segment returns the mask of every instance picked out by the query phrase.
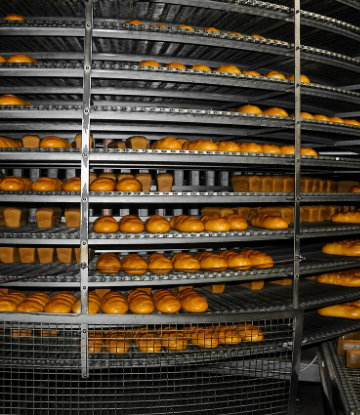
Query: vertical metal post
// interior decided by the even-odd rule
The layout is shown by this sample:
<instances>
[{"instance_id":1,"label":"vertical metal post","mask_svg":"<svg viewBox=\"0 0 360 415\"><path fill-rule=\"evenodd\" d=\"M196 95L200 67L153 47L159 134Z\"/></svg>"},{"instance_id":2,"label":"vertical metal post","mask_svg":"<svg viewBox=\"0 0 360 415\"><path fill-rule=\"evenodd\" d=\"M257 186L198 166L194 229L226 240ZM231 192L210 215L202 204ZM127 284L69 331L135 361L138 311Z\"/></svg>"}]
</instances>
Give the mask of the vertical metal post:
<instances>
[{"instance_id":1,"label":"vertical metal post","mask_svg":"<svg viewBox=\"0 0 360 415\"><path fill-rule=\"evenodd\" d=\"M81 214L80 235L81 263L80 276L81 308L81 312L87 314L88 312L88 273L89 255L88 248L89 198L89 168L90 140L90 115L91 93L91 78L92 56L93 15L93 0L85 0L85 29L84 52L83 98L82 136L81 169ZM81 367L82 377L89 377L88 362L88 324L81 324Z\"/></svg>"},{"instance_id":2,"label":"vertical metal post","mask_svg":"<svg viewBox=\"0 0 360 415\"><path fill-rule=\"evenodd\" d=\"M301 83L300 79L301 69L300 41L300 0L294 0L294 55L295 77L294 93L295 99L295 143L294 176L295 180L294 197L294 267L293 296L293 306L295 309L299 307L299 286L300 264L300 207L301 199L300 195L301 181L301 103Z\"/></svg>"}]
</instances>

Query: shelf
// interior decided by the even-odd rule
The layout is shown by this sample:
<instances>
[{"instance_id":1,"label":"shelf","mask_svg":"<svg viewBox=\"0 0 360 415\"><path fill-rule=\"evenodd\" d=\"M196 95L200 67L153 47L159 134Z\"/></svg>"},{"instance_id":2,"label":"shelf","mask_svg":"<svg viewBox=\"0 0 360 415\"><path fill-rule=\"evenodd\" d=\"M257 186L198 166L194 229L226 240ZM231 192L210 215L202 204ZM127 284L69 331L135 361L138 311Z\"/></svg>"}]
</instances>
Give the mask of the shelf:
<instances>
[{"instance_id":1,"label":"shelf","mask_svg":"<svg viewBox=\"0 0 360 415\"><path fill-rule=\"evenodd\" d=\"M15 202L34 203L70 203L76 203L80 204L80 192L63 192L65 191L57 192L46 192L24 191L12 192L4 191L0 191L1 202L7 202L11 203Z\"/></svg>"}]
</instances>

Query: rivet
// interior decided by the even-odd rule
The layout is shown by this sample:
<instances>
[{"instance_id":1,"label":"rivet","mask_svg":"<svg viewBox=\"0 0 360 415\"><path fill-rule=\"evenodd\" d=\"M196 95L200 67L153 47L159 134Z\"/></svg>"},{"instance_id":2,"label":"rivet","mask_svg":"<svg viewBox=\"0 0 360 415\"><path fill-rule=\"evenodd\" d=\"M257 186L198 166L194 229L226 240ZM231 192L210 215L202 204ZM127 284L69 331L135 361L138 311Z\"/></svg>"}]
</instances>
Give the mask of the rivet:
<instances>
[{"instance_id":1,"label":"rivet","mask_svg":"<svg viewBox=\"0 0 360 415\"><path fill-rule=\"evenodd\" d=\"M88 198L84 197L81 199L85 202L87 199Z\"/></svg>"},{"instance_id":2,"label":"rivet","mask_svg":"<svg viewBox=\"0 0 360 415\"><path fill-rule=\"evenodd\" d=\"M86 245L86 241L83 241L82 244L83 245L85 246Z\"/></svg>"},{"instance_id":3,"label":"rivet","mask_svg":"<svg viewBox=\"0 0 360 415\"><path fill-rule=\"evenodd\" d=\"M83 286L83 290L86 290L86 286Z\"/></svg>"},{"instance_id":4,"label":"rivet","mask_svg":"<svg viewBox=\"0 0 360 415\"><path fill-rule=\"evenodd\" d=\"M83 157L85 158L89 155L87 153L83 153Z\"/></svg>"}]
</instances>

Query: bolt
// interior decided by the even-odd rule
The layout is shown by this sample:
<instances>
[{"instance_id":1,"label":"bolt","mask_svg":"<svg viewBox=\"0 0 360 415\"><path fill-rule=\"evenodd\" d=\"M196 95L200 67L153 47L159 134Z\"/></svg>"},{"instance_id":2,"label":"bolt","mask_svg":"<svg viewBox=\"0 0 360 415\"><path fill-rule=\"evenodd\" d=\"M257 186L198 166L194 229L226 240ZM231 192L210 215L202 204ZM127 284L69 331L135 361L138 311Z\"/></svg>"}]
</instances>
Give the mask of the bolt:
<instances>
[{"instance_id":1,"label":"bolt","mask_svg":"<svg viewBox=\"0 0 360 415\"><path fill-rule=\"evenodd\" d=\"M87 65L85 68L87 70L91 69L89 68L91 67Z\"/></svg>"},{"instance_id":2,"label":"bolt","mask_svg":"<svg viewBox=\"0 0 360 415\"><path fill-rule=\"evenodd\" d=\"M83 329L83 333L86 333L86 329Z\"/></svg>"},{"instance_id":3,"label":"bolt","mask_svg":"<svg viewBox=\"0 0 360 415\"><path fill-rule=\"evenodd\" d=\"M89 113L89 109L87 108L86 107L84 111L86 115L87 114Z\"/></svg>"},{"instance_id":4,"label":"bolt","mask_svg":"<svg viewBox=\"0 0 360 415\"><path fill-rule=\"evenodd\" d=\"M83 290L86 290L86 286L83 286Z\"/></svg>"},{"instance_id":5,"label":"bolt","mask_svg":"<svg viewBox=\"0 0 360 415\"><path fill-rule=\"evenodd\" d=\"M300 162L302 160L298 159L297 158L297 162Z\"/></svg>"},{"instance_id":6,"label":"bolt","mask_svg":"<svg viewBox=\"0 0 360 415\"><path fill-rule=\"evenodd\" d=\"M300 201L301 199L301 197L297 197L297 200Z\"/></svg>"},{"instance_id":7,"label":"bolt","mask_svg":"<svg viewBox=\"0 0 360 415\"><path fill-rule=\"evenodd\" d=\"M83 157L85 158L89 155L87 153L83 153Z\"/></svg>"},{"instance_id":8,"label":"bolt","mask_svg":"<svg viewBox=\"0 0 360 415\"><path fill-rule=\"evenodd\" d=\"M88 198L84 197L81 199L85 202L87 199Z\"/></svg>"},{"instance_id":9,"label":"bolt","mask_svg":"<svg viewBox=\"0 0 360 415\"><path fill-rule=\"evenodd\" d=\"M82 244L83 245L85 246L87 244L86 241L83 241Z\"/></svg>"},{"instance_id":10,"label":"bolt","mask_svg":"<svg viewBox=\"0 0 360 415\"><path fill-rule=\"evenodd\" d=\"M90 28L91 26L91 24L89 23L87 23L87 27Z\"/></svg>"}]
</instances>

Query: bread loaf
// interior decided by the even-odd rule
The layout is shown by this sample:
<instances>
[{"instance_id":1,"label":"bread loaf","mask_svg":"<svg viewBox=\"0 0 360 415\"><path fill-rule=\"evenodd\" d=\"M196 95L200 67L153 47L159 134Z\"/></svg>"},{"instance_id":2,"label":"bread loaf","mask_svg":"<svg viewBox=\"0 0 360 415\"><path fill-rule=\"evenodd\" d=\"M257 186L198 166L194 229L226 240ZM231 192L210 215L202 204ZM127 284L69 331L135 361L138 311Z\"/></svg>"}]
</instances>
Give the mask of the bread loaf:
<instances>
[{"instance_id":1,"label":"bread loaf","mask_svg":"<svg viewBox=\"0 0 360 415\"><path fill-rule=\"evenodd\" d=\"M116 185L116 190L120 192L139 192L143 191L141 182L135 179L128 178L124 178L119 181Z\"/></svg>"},{"instance_id":2,"label":"bread loaf","mask_svg":"<svg viewBox=\"0 0 360 415\"><path fill-rule=\"evenodd\" d=\"M201 252L203 253L198 253L193 257L196 259L200 262L202 268L211 271L218 272L225 271L227 268L227 261L222 257L220 255L214 254L210 252Z\"/></svg>"},{"instance_id":3,"label":"bread loaf","mask_svg":"<svg viewBox=\"0 0 360 415\"><path fill-rule=\"evenodd\" d=\"M360 367L360 350L347 350L346 355L346 365L348 368L355 369L359 369Z\"/></svg>"},{"instance_id":4,"label":"bread loaf","mask_svg":"<svg viewBox=\"0 0 360 415\"><path fill-rule=\"evenodd\" d=\"M158 215L154 215L152 216L146 220L145 224L146 230L150 233L168 233L170 230L170 223L164 218Z\"/></svg>"},{"instance_id":5,"label":"bread loaf","mask_svg":"<svg viewBox=\"0 0 360 415\"><path fill-rule=\"evenodd\" d=\"M125 330L114 330L116 331L111 331L107 333L106 333L104 342L106 350L110 353L115 354L123 354L129 351L130 347L130 341L126 338L126 334Z\"/></svg>"},{"instance_id":6,"label":"bread loaf","mask_svg":"<svg viewBox=\"0 0 360 415\"><path fill-rule=\"evenodd\" d=\"M88 314L96 314L100 311L100 307L101 301L99 296L94 292L89 292L88 297ZM81 295L72 306L71 310L72 312L77 314L81 313Z\"/></svg>"},{"instance_id":7,"label":"bread loaf","mask_svg":"<svg viewBox=\"0 0 360 415\"><path fill-rule=\"evenodd\" d=\"M73 262L74 260L74 252L73 248L56 248L56 253L58 260L60 263L69 264Z\"/></svg>"},{"instance_id":8,"label":"bread loaf","mask_svg":"<svg viewBox=\"0 0 360 415\"><path fill-rule=\"evenodd\" d=\"M161 339L161 343L163 347L169 350L174 351L186 350L188 346L188 341L185 337L185 335L179 330L175 330L177 329L169 327L167 328L163 328L158 334L158 335Z\"/></svg>"},{"instance_id":9,"label":"bread loaf","mask_svg":"<svg viewBox=\"0 0 360 415\"><path fill-rule=\"evenodd\" d=\"M221 218L213 216L204 216L200 218L200 220L204 225L206 231L215 232L228 232L230 229L230 225L228 221L224 218Z\"/></svg>"},{"instance_id":10,"label":"bread loaf","mask_svg":"<svg viewBox=\"0 0 360 415\"><path fill-rule=\"evenodd\" d=\"M360 223L360 213L359 209L354 211L349 211L345 213L340 212L330 217L332 222L341 223Z\"/></svg>"},{"instance_id":11,"label":"bread loaf","mask_svg":"<svg viewBox=\"0 0 360 415\"><path fill-rule=\"evenodd\" d=\"M127 215L123 217L122 217L119 222L119 229L121 232L128 233L140 233L144 231L145 230L145 226L141 219L139 217L132 215Z\"/></svg>"},{"instance_id":12,"label":"bread loaf","mask_svg":"<svg viewBox=\"0 0 360 415\"><path fill-rule=\"evenodd\" d=\"M240 146L238 143L230 141L223 141L218 144L218 151L223 152L240 152Z\"/></svg>"},{"instance_id":13,"label":"bread loaf","mask_svg":"<svg viewBox=\"0 0 360 415\"><path fill-rule=\"evenodd\" d=\"M80 228L80 209L76 209L70 208L72 209L65 209L65 214L64 212L65 218L66 227L71 228Z\"/></svg>"},{"instance_id":14,"label":"bread loaf","mask_svg":"<svg viewBox=\"0 0 360 415\"><path fill-rule=\"evenodd\" d=\"M61 137L52 136L48 136L41 140L40 144L40 148L71 148L71 146L68 140L60 138Z\"/></svg>"},{"instance_id":15,"label":"bread loaf","mask_svg":"<svg viewBox=\"0 0 360 415\"><path fill-rule=\"evenodd\" d=\"M281 146L265 143L267 144L263 144L263 153L268 154L282 154L280 147Z\"/></svg>"},{"instance_id":16,"label":"bread loaf","mask_svg":"<svg viewBox=\"0 0 360 415\"><path fill-rule=\"evenodd\" d=\"M145 260L143 258L136 254L129 254L122 259L122 268L125 273L135 275L140 275L144 274L147 270L147 264Z\"/></svg>"},{"instance_id":17,"label":"bread loaf","mask_svg":"<svg viewBox=\"0 0 360 415\"><path fill-rule=\"evenodd\" d=\"M49 296L45 293L37 293L32 295L26 299L18 305L16 311L21 312L43 312L46 305L51 301L51 297Z\"/></svg>"},{"instance_id":18,"label":"bread loaf","mask_svg":"<svg viewBox=\"0 0 360 415\"><path fill-rule=\"evenodd\" d=\"M245 230L248 228L248 224L247 221L240 216L235 214L231 214L233 215L228 215L223 218L228 222L230 226L230 230L237 230L235 231Z\"/></svg>"},{"instance_id":19,"label":"bread loaf","mask_svg":"<svg viewBox=\"0 0 360 415\"><path fill-rule=\"evenodd\" d=\"M70 313L71 311L72 305L76 302L76 298L72 293L68 292L64 291L66 292L61 292L55 295L51 300L45 307L45 312L50 313Z\"/></svg>"},{"instance_id":20,"label":"bread loaf","mask_svg":"<svg viewBox=\"0 0 360 415\"><path fill-rule=\"evenodd\" d=\"M102 312L106 314L125 314L129 308L127 300L123 294L115 291L112 291L102 297L100 307Z\"/></svg>"},{"instance_id":21,"label":"bread loaf","mask_svg":"<svg viewBox=\"0 0 360 415\"><path fill-rule=\"evenodd\" d=\"M141 183L143 192L150 192L151 187L151 183L152 177L151 179L151 174L139 173L140 174L136 174L135 179L139 181Z\"/></svg>"},{"instance_id":22,"label":"bread loaf","mask_svg":"<svg viewBox=\"0 0 360 415\"><path fill-rule=\"evenodd\" d=\"M260 187L259 191L262 192L273 192L273 178L272 176L268 176L264 175L266 176L259 176L260 180Z\"/></svg>"},{"instance_id":23,"label":"bread loaf","mask_svg":"<svg viewBox=\"0 0 360 415\"><path fill-rule=\"evenodd\" d=\"M159 173L157 176L157 188L159 192L172 192L173 181L173 177L171 174L167 173Z\"/></svg>"},{"instance_id":24,"label":"bread loaf","mask_svg":"<svg viewBox=\"0 0 360 415\"><path fill-rule=\"evenodd\" d=\"M0 206L0 227L5 227L6 225L4 213L4 210L7 208L4 206Z\"/></svg>"},{"instance_id":25,"label":"bread loaf","mask_svg":"<svg viewBox=\"0 0 360 415\"><path fill-rule=\"evenodd\" d=\"M243 341L256 342L261 342L264 338L264 336L262 330L257 326L255 326L251 324L237 324L236 327Z\"/></svg>"},{"instance_id":26,"label":"bread loaf","mask_svg":"<svg viewBox=\"0 0 360 415\"><path fill-rule=\"evenodd\" d=\"M351 188L355 186L359 186L360 184L360 182L359 181L341 180L339 181L338 182L338 192L341 193L347 193L351 192Z\"/></svg>"},{"instance_id":27,"label":"bread loaf","mask_svg":"<svg viewBox=\"0 0 360 415\"><path fill-rule=\"evenodd\" d=\"M154 303L149 294L144 291L140 289L135 290L131 291L127 298L129 306L130 311L136 314L149 314L153 312L155 308Z\"/></svg>"},{"instance_id":28,"label":"bread loaf","mask_svg":"<svg viewBox=\"0 0 360 415\"><path fill-rule=\"evenodd\" d=\"M17 307L23 302L27 299L26 295L22 293L18 292L0 296L0 311L5 311L12 312L16 311Z\"/></svg>"},{"instance_id":29,"label":"bread loaf","mask_svg":"<svg viewBox=\"0 0 360 415\"><path fill-rule=\"evenodd\" d=\"M20 261L20 257L19 250L17 247L0 247L0 261L5 264L15 263Z\"/></svg>"},{"instance_id":30,"label":"bread loaf","mask_svg":"<svg viewBox=\"0 0 360 415\"><path fill-rule=\"evenodd\" d=\"M104 177L102 178L98 178L93 181L90 185L90 191L99 192L106 192L115 191L115 181L109 178Z\"/></svg>"},{"instance_id":31,"label":"bread loaf","mask_svg":"<svg viewBox=\"0 0 360 415\"><path fill-rule=\"evenodd\" d=\"M82 148L82 134L77 134L75 137L75 147L78 148ZM94 136L90 135L89 140L90 148L94 147L93 146L93 137Z\"/></svg>"},{"instance_id":32,"label":"bread loaf","mask_svg":"<svg viewBox=\"0 0 360 415\"><path fill-rule=\"evenodd\" d=\"M236 326L232 326L226 325L228 326L215 326L213 330L214 335L217 336L218 340L220 344L232 344L232 345L240 343L242 339L240 331L238 330Z\"/></svg>"},{"instance_id":33,"label":"bread loaf","mask_svg":"<svg viewBox=\"0 0 360 415\"><path fill-rule=\"evenodd\" d=\"M267 229L287 229L288 225L286 221L279 216L275 215L271 215L267 213L259 213L258 215L254 217L251 221L251 226Z\"/></svg>"},{"instance_id":34,"label":"bread loaf","mask_svg":"<svg viewBox=\"0 0 360 415\"><path fill-rule=\"evenodd\" d=\"M360 186L352 186L350 190L350 193L359 193L360 191Z\"/></svg>"},{"instance_id":35,"label":"bread loaf","mask_svg":"<svg viewBox=\"0 0 360 415\"><path fill-rule=\"evenodd\" d=\"M178 294L178 298L184 311L191 313L201 313L205 312L208 308L208 304L205 298L201 296L194 290L189 288L181 291Z\"/></svg>"},{"instance_id":36,"label":"bread loaf","mask_svg":"<svg viewBox=\"0 0 360 415\"><path fill-rule=\"evenodd\" d=\"M4 215L6 227L11 228L17 228L22 227L27 225L28 221L29 213L29 209L25 207L9 207L4 210Z\"/></svg>"},{"instance_id":37,"label":"bread loaf","mask_svg":"<svg viewBox=\"0 0 360 415\"><path fill-rule=\"evenodd\" d=\"M142 334L135 340L134 344L137 349L142 352L151 353L156 353L161 352L161 346L162 346L160 338L157 338L156 334L150 333L144 333L146 334Z\"/></svg>"},{"instance_id":38,"label":"bread loaf","mask_svg":"<svg viewBox=\"0 0 360 415\"><path fill-rule=\"evenodd\" d=\"M65 181L64 185L63 183L63 189L61 190L68 192L80 192L81 190L81 178L79 177L74 177Z\"/></svg>"},{"instance_id":39,"label":"bread loaf","mask_svg":"<svg viewBox=\"0 0 360 415\"><path fill-rule=\"evenodd\" d=\"M90 354L94 354L101 353L103 349L104 343L103 345L102 333L99 331L89 331L88 334L88 353ZM80 350L82 350L81 342L80 340L79 345Z\"/></svg>"},{"instance_id":40,"label":"bread loaf","mask_svg":"<svg viewBox=\"0 0 360 415\"><path fill-rule=\"evenodd\" d=\"M50 228L61 225L60 224L62 212L62 209L57 207L53 207L55 208L40 208L36 210L36 214L37 226L40 228Z\"/></svg>"},{"instance_id":41,"label":"bread loaf","mask_svg":"<svg viewBox=\"0 0 360 415\"><path fill-rule=\"evenodd\" d=\"M219 344L219 342L217 334L211 329L209 329L200 327L198 328L194 328L190 333L190 335L191 343L201 348L217 348Z\"/></svg>"},{"instance_id":42,"label":"bread loaf","mask_svg":"<svg viewBox=\"0 0 360 415\"><path fill-rule=\"evenodd\" d=\"M274 263L272 258L266 254L262 252L253 250L244 250L246 251L241 251L240 253L251 260L251 264L256 268L270 268L274 266Z\"/></svg>"},{"instance_id":43,"label":"bread loaf","mask_svg":"<svg viewBox=\"0 0 360 415\"><path fill-rule=\"evenodd\" d=\"M322 274L318 275L317 280L320 283L352 287L360 287L360 269L351 269L353 270L338 271L327 273Z\"/></svg>"},{"instance_id":44,"label":"bread loaf","mask_svg":"<svg viewBox=\"0 0 360 415\"><path fill-rule=\"evenodd\" d=\"M56 258L55 252L55 248L37 248L37 251L39 258L40 263L45 264L47 264L55 262Z\"/></svg>"},{"instance_id":45,"label":"bread loaf","mask_svg":"<svg viewBox=\"0 0 360 415\"><path fill-rule=\"evenodd\" d=\"M264 285L264 281L262 280L258 281L253 281L241 284L238 284L246 288L253 290L258 290L263 289Z\"/></svg>"},{"instance_id":46,"label":"bread loaf","mask_svg":"<svg viewBox=\"0 0 360 415\"><path fill-rule=\"evenodd\" d=\"M32 248L26 247L28 248L21 247L20 249L19 247L20 261L23 263L35 263L39 262L39 258L37 252L37 250L38 249L30 247Z\"/></svg>"},{"instance_id":47,"label":"bread loaf","mask_svg":"<svg viewBox=\"0 0 360 415\"><path fill-rule=\"evenodd\" d=\"M114 180L116 183L117 176L116 178L116 174L112 173L101 173L99 176L99 178L108 178Z\"/></svg>"},{"instance_id":48,"label":"bread loaf","mask_svg":"<svg viewBox=\"0 0 360 415\"><path fill-rule=\"evenodd\" d=\"M324 316L344 318L351 319L360 319L360 308L359 303L355 302L350 302L348 303L340 304L322 308L318 310L318 314Z\"/></svg>"},{"instance_id":49,"label":"bread loaf","mask_svg":"<svg viewBox=\"0 0 360 415\"><path fill-rule=\"evenodd\" d=\"M214 285L206 286L202 287L202 288L212 293L217 294L223 293L225 291L226 285L224 284L218 284Z\"/></svg>"},{"instance_id":50,"label":"bread loaf","mask_svg":"<svg viewBox=\"0 0 360 415\"><path fill-rule=\"evenodd\" d=\"M39 148L40 144L40 137L36 135L26 135L22 137L22 147L27 148Z\"/></svg>"},{"instance_id":51,"label":"bread loaf","mask_svg":"<svg viewBox=\"0 0 360 415\"><path fill-rule=\"evenodd\" d=\"M244 142L240 144L240 152L249 153L263 153L264 151L263 146L260 144L252 143L248 143Z\"/></svg>"},{"instance_id":52,"label":"bread loaf","mask_svg":"<svg viewBox=\"0 0 360 415\"><path fill-rule=\"evenodd\" d=\"M235 213L234 208L218 207L203 207L201 211L201 216L211 216L226 217L224 216L235 214L240 214L236 212ZM237 208L240 209L242 208Z\"/></svg>"},{"instance_id":53,"label":"bread loaf","mask_svg":"<svg viewBox=\"0 0 360 415\"><path fill-rule=\"evenodd\" d=\"M243 254L239 254L233 251L226 250L221 252L220 255L222 257L226 260L228 268L229 268L235 271L240 270L246 270L251 268L252 267L252 263L250 259Z\"/></svg>"},{"instance_id":54,"label":"bread loaf","mask_svg":"<svg viewBox=\"0 0 360 415\"><path fill-rule=\"evenodd\" d=\"M199 271L201 268L200 262L196 259L190 255L185 253L177 253L171 259L175 270L183 272L190 272L190 273Z\"/></svg>"},{"instance_id":55,"label":"bread loaf","mask_svg":"<svg viewBox=\"0 0 360 415\"><path fill-rule=\"evenodd\" d=\"M1 180L0 183L0 190L7 191L27 191L32 190L32 183L33 183L30 179L19 177L12 176L8 176Z\"/></svg>"},{"instance_id":56,"label":"bread loaf","mask_svg":"<svg viewBox=\"0 0 360 415\"><path fill-rule=\"evenodd\" d=\"M152 149L163 150L180 150L182 149L182 145L176 138L172 137L167 137L154 142L154 143L151 147Z\"/></svg>"},{"instance_id":57,"label":"bread loaf","mask_svg":"<svg viewBox=\"0 0 360 415\"><path fill-rule=\"evenodd\" d=\"M148 139L142 136L134 136L128 138L125 143L126 147L126 148L137 149L147 149L148 143Z\"/></svg>"},{"instance_id":58,"label":"bread loaf","mask_svg":"<svg viewBox=\"0 0 360 415\"><path fill-rule=\"evenodd\" d=\"M173 265L170 259L165 256L165 255L157 253L153 253L148 259L147 262L148 266L148 270L152 273L159 274L169 273L173 268Z\"/></svg>"},{"instance_id":59,"label":"bread loaf","mask_svg":"<svg viewBox=\"0 0 360 415\"><path fill-rule=\"evenodd\" d=\"M323 253L331 255L354 256L360 256L360 240L343 240L345 241L341 241L330 243L329 243L323 246L322 251Z\"/></svg>"},{"instance_id":60,"label":"bread loaf","mask_svg":"<svg viewBox=\"0 0 360 415\"><path fill-rule=\"evenodd\" d=\"M47 192L48 191L61 191L63 185L62 181L56 178L42 177L43 178L38 178L32 185L32 190L37 191Z\"/></svg>"},{"instance_id":61,"label":"bread loaf","mask_svg":"<svg viewBox=\"0 0 360 415\"><path fill-rule=\"evenodd\" d=\"M184 150L201 151L218 151L219 147L218 143L215 143L210 140L204 140L200 139L195 141L190 141L184 144L183 147Z\"/></svg>"},{"instance_id":62,"label":"bread loaf","mask_svg":"<svg viewBox=\"0 0 360 415\"><path fill-rule=\"evenodd\" d=\"M152 297L156 310L162 313L169 314L176 313L180 310L181 306L180 301L173 294L170 290L166 289L158 289Z\"/></svg>"},{"instance_id":63,"label":"bread loaf","mask_svg":"<svg viewBox=\"0 0 360 415\"><path fill-rule=\"evenodd\" d=\"M360 350L360 332L355 332L347 335L341 336L338 340L338 347L337 351L339 356L345 356L347 353L347 351L354 350Z\"/></svg>"},{"instance_id":64,"label":"bread loaf","mask_svg":"<svg viewBox=\"0 0 360 415\"><path fill-rule=\"evenodd\" d=\"M292 279L286 278L281 278L283 279L271 280L270 283L271 283L279 285L283 285L284 286L288 285L292 285Z\"/></svg>"},{"instance_id":65,"label":"bread loaf","mask_svg":"<svg viewBox=\"0 0 360 415\"><path fill-rule=\"evenodd\" d=\"M93 226L93 231L97 233L116 233L119 229L119 225L117 221L112 217L108 216L100 216L94 221Z\"/></svg>"},{"instance_id":66,"label":"bread loaf","mask_svg":"<svg viewBox=\"0 0 360 415\"><path fill-rule=\"evenodd\" d=\"M203 232L205 228L204 224L198 219L194 217L184 216L186 215L182 215L180 216L176 216L172 217L170 221L170 225L171 229L177 230L177 231L190 233L197 232Z\"/></svg>"},{"instance_id":67,"label":"bread loaf","mask_svg":"<svg viewBox=\"0 0 360 415\"><path fill-rule=\"evenodd\" d=\"M18 148L22 147L22 143L17 140L5 137L0 137L0 148Z\"/></svg>"},{"instance_id":68,"label":"bread loaf","mask_svg":"<svg viewBox=\"0 0 360 415\"><path fill-rule=\"evenodd\" d=\"M103 273L118 273L121 269L121 263L120 259L116 254L112 253L103 253L98 257L96 265L96 270L97 270Z\"/></svg>"},{"instance_id":69,"label":"bread loaf","mask_svg":"<svg viewBox=\"0 0 360 415\"><path fill-rule=\"evenodd\" d=\"M113 141L107 145L107 148L114 148L125 149L126 147L126 146L125 142L121 141L116 140L118 141Z\"/></svg>"},{"instance_id":70,"label":"bread loaf","mask_svg":"<svg viewBox=\"0 0 360 415\"><path fill-rule=\"evenodd\" d=\"M272 215L279 216L289 224L293 223L294 215L294 208L292 207L285 207L281 206L277 207L276 206L274 207L268 207L260 208L260 212L258 213L262 214L264 213Z\"/></svg>"},{"instance_id":71,"label":"bread loaf","mask_svg":"<svg viewBox=\"0 0 360 415\"><path fill-rule=\"evenodd\" d=\"M232 210L233 210L233 214L235 214L241 217L245 220L248 221L250 210L250 208L248 207L233 207ZM227 215L222 215L225 216ZM219 214L218 216L220 216Z\"/></svg>"}]
</instances>

